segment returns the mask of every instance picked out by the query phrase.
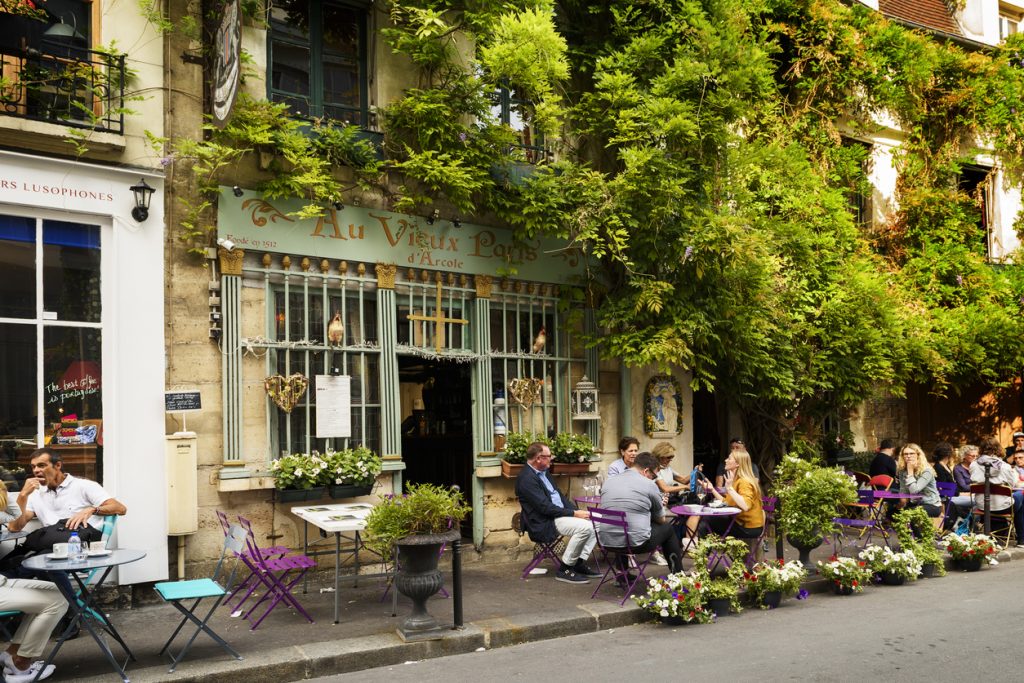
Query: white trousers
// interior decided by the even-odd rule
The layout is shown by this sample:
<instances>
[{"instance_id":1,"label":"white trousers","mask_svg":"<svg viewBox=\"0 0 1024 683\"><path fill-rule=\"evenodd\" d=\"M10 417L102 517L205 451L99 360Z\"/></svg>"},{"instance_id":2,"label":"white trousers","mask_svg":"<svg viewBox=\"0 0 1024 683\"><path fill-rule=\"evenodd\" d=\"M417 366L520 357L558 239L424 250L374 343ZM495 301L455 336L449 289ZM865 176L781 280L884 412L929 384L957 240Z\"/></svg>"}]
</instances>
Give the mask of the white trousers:
<instances>
[{"instance_id":1,"label":"white trousers","mask_svg":"<svg viewBox=\"0 0 1024 683\"><path fill-rule=\"evenodd\" d=\"M596 544L596 539L593 524L590 520L573 517L559 517L554 519L554 524L559 533L568 537L567 546L562 557L562 562L570 567L576 564L577 560L587 560Z\"/></svg>"},{"instance_id":2,"label":"white trousers","mask_svg":"<svg viewBox=\"0 0 1024 683\"><path fill-rule=\"evenodd\" d=\"M68 603L55 585L50 582L28 579L7 579L6 583L0 586L0 610L19 610L25 614L12 642L19 645L17 655L28 658L37 658L43 653L51 633L68 608Z\"/></svg>"}]
</instances>

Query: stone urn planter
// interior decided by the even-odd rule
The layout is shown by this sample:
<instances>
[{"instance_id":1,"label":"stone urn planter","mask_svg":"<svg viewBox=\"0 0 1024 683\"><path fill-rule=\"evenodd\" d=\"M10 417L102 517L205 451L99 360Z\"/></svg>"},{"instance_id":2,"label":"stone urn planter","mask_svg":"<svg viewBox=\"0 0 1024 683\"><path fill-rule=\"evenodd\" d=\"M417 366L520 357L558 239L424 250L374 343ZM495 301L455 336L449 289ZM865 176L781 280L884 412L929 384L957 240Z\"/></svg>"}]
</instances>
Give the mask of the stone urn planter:
<instances>
[{"instance_id":1,"label":"stone urn planter","mask_svg":"<svg viewBox=\"0 0 1024 683\"><path fill-rule=\"evenodd\" d=\"M457 540L460 532L455 529L446 533L414 535L396 541L396 557L397 569L395 579L395 587L399 592L412 600L413 604L412 612L398 628L399 635L406 641L440 638L443 630L436 620L427 610L426 601L443 587L443 576L438 567L438 561L444 544Z\"/></svg>"},{"instance_id":2,"label":"stone urn planter","mask_svg":"<svg viewBox=\"0 0 1024 683\"><path fill-rule=\"evenodd\" d=\"M795 548L799 551L799 559L809 571L813 571L813 566L810 561L810 552L821 545L824 539L820 536L812 541L804 542L787 537L787 541Z\"/></svg>"}]
</instances>

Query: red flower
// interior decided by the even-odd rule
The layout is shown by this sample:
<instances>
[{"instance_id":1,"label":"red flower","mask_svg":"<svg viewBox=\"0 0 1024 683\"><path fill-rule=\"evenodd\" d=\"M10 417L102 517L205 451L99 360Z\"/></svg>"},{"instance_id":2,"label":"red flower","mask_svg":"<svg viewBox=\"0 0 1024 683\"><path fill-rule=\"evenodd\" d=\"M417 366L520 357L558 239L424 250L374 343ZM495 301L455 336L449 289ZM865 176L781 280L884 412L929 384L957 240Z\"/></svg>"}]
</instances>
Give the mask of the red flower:
<instances>
[{"instance_id":1,"label":"red flower","mask_svg":"<svg viewBox=\"0 0 1024 683\"><path fill-rule=\"evenodd\" d=\"M694 618L695 614L693 611L690 611L689 613L689 617L690 619Z\"/></svg>"},{"instance_id":2,"label":"red flower","mask_svg":"<svg viewBox=\"0 0 1024 683\"><path fill-rule=\"evenodd\" d=\"M701 587L701 583L696 581L694 585L695 589L700 589Z\"/></svg>"},{"instance_id":3,"label":"red flower","mask_svg":"<svg viewBox=\"0 0 1024 683\"><path fill-rule=\"evenodd\" d=\"M866 566L866 562L862 561L859 561L858 564L861 568L862 567Z\"/></svg>"},{"instance_id":4,"label":"red flower","mask_svg":"<svg viewBox=\"0 0 1024 683\"><path fill-rule=\"evenodd\" d=\"M859 584L857 580L854 580L851 585L854 587L857 587Z\"/></svg>"},{"instance_id":5,"label":"red flower","mask_svg":"<svg viewBox=\"0 0 1024 683\"><path fill-rule=\"evenodd\" d=\"M829 558L829 562L832 562L837 561L838 557L834 554Z\"/></svg>"}]
</instances>

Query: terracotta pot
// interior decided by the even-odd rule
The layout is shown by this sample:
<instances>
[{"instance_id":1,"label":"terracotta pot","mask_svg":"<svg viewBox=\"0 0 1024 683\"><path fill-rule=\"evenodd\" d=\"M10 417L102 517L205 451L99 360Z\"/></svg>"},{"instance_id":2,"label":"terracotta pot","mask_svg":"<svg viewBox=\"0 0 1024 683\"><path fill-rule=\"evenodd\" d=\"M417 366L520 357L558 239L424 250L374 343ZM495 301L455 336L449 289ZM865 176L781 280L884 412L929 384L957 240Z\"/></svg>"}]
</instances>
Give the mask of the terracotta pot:
<instances>
[{"instance_id":1,"label":"terracotta pot","mask_svg":"<svg viewBox=\"0 0 1024 683\"><path fill-rule=\"evenodd\" d=\"M525 465L523 464L516 464L510 463L504 460L501 460L501 472L503 477L511 479L516 479Z\"/></svg>"}]
</instances>

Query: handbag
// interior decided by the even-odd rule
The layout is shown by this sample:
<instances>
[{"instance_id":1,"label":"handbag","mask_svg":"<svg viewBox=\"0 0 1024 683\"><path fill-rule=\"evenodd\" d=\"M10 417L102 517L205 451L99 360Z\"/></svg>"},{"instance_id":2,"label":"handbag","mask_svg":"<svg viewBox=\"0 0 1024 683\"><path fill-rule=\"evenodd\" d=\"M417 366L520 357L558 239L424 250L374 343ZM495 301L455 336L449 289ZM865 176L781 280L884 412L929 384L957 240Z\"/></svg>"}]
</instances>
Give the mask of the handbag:
<instances>
[{"instance_id":1,"label":"handbag","mask_svg":"<svg viewBox=\"0 0 1024 683\"><path fill-rule=\"evenodd\" d=\"M25 538L20 547L32 553L52 552L52 546L56 543L66 543L73 533L77 533L83 544L102 539L102 532L88 525L71 530L66 527L68 519L61 519L57 523L34 530Z\"/></svg>"}]
</instances>

